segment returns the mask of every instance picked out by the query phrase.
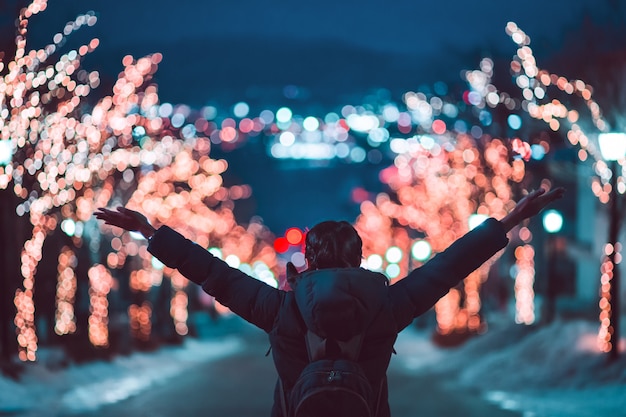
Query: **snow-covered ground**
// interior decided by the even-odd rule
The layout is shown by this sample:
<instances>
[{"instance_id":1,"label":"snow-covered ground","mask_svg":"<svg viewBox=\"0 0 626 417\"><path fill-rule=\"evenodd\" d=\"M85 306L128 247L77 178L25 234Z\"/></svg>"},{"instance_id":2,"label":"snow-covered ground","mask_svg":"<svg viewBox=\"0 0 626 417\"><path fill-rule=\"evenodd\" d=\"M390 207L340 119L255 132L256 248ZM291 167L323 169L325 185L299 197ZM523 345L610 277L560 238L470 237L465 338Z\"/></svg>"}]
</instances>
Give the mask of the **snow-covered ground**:
<instances>
[{"instance_id":1,"label":"snow-covered ground","mask_svg":"<svg viewBox=\"0 0 626 417\"><path fill-rule=\"evenodd\" d=\"M609 362L607 354L599 352L596 346L598 324L580 321L557 321L549 326L533 327L506 325L493 327L483 335L474 338L458 348L444 350L436 348L425 335L411 331L402 333L396 345L399 360L403 361L409 371L418 372L444 373L451 381L451 386L465 386L479 389L488 400L496 403L503 408L520 411L524 417L577 417L626 416L626 351L622 338L621 355L617 361Z\"/></svg>"},{"instance_id":2,"label":"snow-covered ground","mask_svg":"<svg viewBox=\"0 0 626 417\"><path fill-rule=\"evenodd\" d=\"M181 346L168 346L153 352L145 353L140 352L118 357L110 361L96 361L55 370L50 364L58 362L58 352L44 350L40 355L40 362L28 365L19 382L0 376L0 415L15 413L21 417L30 417L55 415L57 411L76 412L94 410L104 405L121 401L179 374L199 363L203 363L233 354L243 348L242 339L235 336L228 336L213 340L200 340L187 338Z\"/></svg>"},{"instance_id":3,"label":"snow-covered ground","mask_svg":"<svg viewBox=\"0 0 626 417\"><path fill-rule=\"evenodd\" d=\"M397 355L392 359L399 362L411 373L444 373L451 386L469 386L480 389L486 398L506 408L520 411L524 417L575 417L626 416L626 351L617 362L609 363L606 354L600 354L594 346L598 324L579 321L556 322L547 328L509 325L492 326L488 332L472 339L459 348L441 349L433 345L429 333L410 328L401 334L396 345ZM231 335L217 339L198 340L189 338L180 346L163 348L151 353L136 353L106 362L102 361L56 369L49 364L54 362L54 352L41 352L42 362L29 365L19 382L0 376L0 414L14 412L19 416L42 415L40 410L86 411L130 397L199 363L217 359L234 353L243 348L243 340Z\"/></svg>"}]
</instances>

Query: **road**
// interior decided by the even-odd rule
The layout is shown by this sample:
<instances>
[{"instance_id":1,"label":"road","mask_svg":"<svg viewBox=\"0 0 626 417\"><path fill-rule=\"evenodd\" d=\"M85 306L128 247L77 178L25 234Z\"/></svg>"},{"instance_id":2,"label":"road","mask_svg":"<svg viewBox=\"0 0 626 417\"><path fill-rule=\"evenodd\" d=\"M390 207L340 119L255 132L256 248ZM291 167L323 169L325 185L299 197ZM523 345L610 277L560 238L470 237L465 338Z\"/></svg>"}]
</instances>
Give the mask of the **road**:
<instances>
[{"instance_id":1,"label":"road","mask_svg":"<svg viewBox=\"0 0 626 417\"><path fill-rule=\"evenodd\" d=\"M259 332L245 332L244 348L234 355L202 364L120 402L105 406L95 411L76 413L57 411L54 417L174 417L219 416L250 417L269 416L273 389L276 376L270 357L264 356L268 346L267 337ZM393 359L389 371L390 400L393 417L479 417L520 417L519 413L500 409L481 398L479 393L466 390L451 389L444 377L425 375L408 371L401 360ZM41 417L53 417L45 414Z\"/></svg>"}]
</instances>

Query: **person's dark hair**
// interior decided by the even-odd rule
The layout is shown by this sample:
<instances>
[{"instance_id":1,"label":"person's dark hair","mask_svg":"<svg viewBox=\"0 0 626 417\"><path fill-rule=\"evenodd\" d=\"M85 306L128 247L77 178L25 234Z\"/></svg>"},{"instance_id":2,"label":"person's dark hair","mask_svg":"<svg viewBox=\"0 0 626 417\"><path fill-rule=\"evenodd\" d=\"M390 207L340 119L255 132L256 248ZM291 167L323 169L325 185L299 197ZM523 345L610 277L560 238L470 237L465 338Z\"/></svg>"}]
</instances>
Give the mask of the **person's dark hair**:
<instances>
[{"instance_id":1,"label":"person's dark hair","mask_svg":"<svg viewBox=\"0 0 626 417\"><path fill-rule=\"evenodd\" d=\"M362 254L362 241L357 232L351 224L345 221L325 221L316 225L308 231L306 236L305 255L308 265L309 270L329 268L354 267L360 266Z\"/></svg>"}]
</instances>

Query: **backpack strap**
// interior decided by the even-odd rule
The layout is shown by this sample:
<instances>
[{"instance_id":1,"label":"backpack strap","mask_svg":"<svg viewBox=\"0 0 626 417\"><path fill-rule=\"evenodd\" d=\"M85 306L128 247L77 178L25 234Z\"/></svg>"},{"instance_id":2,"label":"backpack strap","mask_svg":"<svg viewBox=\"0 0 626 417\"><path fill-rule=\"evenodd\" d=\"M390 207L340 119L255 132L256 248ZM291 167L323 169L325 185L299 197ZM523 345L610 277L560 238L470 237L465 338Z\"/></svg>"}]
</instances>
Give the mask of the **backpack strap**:
<instances>
[{"instance_id":1,"label":"backpack strap","mask_svg":"<svg viewBox=\"0 0 626 417\"><path fill-rule=\"evenodd\" d=\"M306 339L307 350L310 362L316 361L324 358L326 354L327 340L307 329ZM359 334L346 341L336 341L342 355L346 358L353 361L357 361L359 356L362 344L364 338L364 334Z\"/></svg>"},{"instance_id":2,"label":"backpack strap","mask_svg":"<svg viewBox=\"0 0 626 417\"><path fill-rule=\"evenodd\" d=\"M286 398L285 400L286 393L284 389L283 383L281 378L279 376L278 380L279 386L279 392L281 403L282 415L283 417L287 417L288 416L287 411Z\"/></svg>"},{"instance_id":3,"label":"backpack strap","mask_svg":"<svg viewBox=\"0 0 626 417\"><path fill-rule=\"evenodd\" d=\"M312 362L321 359L325 356L326 352L326 339L319 336L311 331L307 329L307 333L305 337L306 344L309 361Z\"/></svg>"}]
</instances>

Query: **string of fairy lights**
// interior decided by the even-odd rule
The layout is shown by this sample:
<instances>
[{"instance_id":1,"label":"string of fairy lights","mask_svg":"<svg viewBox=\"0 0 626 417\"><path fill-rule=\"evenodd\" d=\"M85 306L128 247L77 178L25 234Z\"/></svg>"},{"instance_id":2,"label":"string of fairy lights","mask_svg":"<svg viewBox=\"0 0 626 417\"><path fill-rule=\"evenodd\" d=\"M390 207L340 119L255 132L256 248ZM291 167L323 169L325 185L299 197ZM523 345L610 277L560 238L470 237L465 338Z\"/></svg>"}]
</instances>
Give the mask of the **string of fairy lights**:
<instances>
[{"instance_id":1,"label":"string of fairy lights","mask_svg":"<svg viewBox=\"0 0 626 417\"><path fill-rule=\"evenodd\" d=\"M623 195L626 191L626 178L623 173L626 159L622 158L617 166L619 172L611 172L611 168L603 159L597 147L584 131L579 121L580 115L576 110L569 109L565 104L556 99L546 104L536 104L545 98L547 89L552 86L568 95L575 95L581 98L590 113L593 126L600 132L608 132L610 127L602 115L601 108L593 98L593 88L581 80L570 80L537 67L535 58L530 47L530 39L515 23L508 23L506 31L519 48L511 64L517 85L523 89L524 103L530 116L547 123L552 130L556 131L565 125L567 130L566 137L572 145L579 147L578 158L584 162L591 156L596 176L592 180L591 189L602 204L607 204L610 199L611 188L610 179L617 175L617 193ZM613 264L608 258L615 251L615 264L619 265L622 259L619 249L608 243L603 252L603 257L600 269L600 328L598 334L598 347L605 352L610 351L613 343L618 343L612 339L613 332L611 318L611 290L613 275Z\"/></svg>"},{"instance_id":2,"label":"string of fairy lights","mask_svg":"<svg viewBox=\"0 0 626 417\"><path fill-rule=\"evenodd\" d=\"M224 161L213 161L208 156L210 140L192 136L182 138L170 119L159 115L159 101L156 88L150 81L161 59L160 53L138 59L128 56L121 62L124 68L113 87L113 94L98 100L89 113L84 113L81 106L84 98L100 84L99 73L80 70L81 59L99 45L97 39L61 55L60 48L74 31L97 22L94 13L88 13L67 24L62 33L54 36L54 43L39 50L26 51L26 36L29 18L46 9L46 1L34 1L19 13L15 55L6 65L7 72L0 80L0 126L2 149L8 151L0 168L0 186L5 189L11 184L15 194L24 200L15 210L19 216L29 214L33 236L24 243L21 258L22 288L17 289L14 301L17 312L15 318L20 360L35 361L38 342L35 325L35 306L33 299L37 267L42 258L42 248L47 236L60 225L78 247L87 241L92 252L105 251L107 265L94 264L89 270L89 339L94 346L106 347L108 343L108 294L117 284L109 269L121 269L131 257L140 256L149 267L149 287L157 284L160 273L153 268L144 242L135 242L119 230L103 230L112 236L110 249L99 235L101 231L91 226L92 214L96 207L126 203L125 193L141 183L144 168L156 172L161 168L173 166L180 153L187 152L195 162L204 156L202 165L213 171L211 178L189 177L190 196L199 203L204 199L216 202L202 216L212 219L216 233L199 228L208 226L206 222L198 222L193 234L209 237L234 235L244 241L249 233L253 244L246 246L241 257L252 263L260 261L259 272L269 282L275 275L275 264L267 250L258 249L268 264L262 262L250 248L265 231L257 222L247 229L237 228L232 213L233 199L247 198L251 194L248 186L222 187L220 175L227 167ZM56 333L63 334L75 332L75 313L71 309L74 278L71 254L65 249L59 257L59 281L57 293ZM151 330L150 317L153 308L148 300L129 308L131 326L139 339L149 337ZM172 298L172 315L181 334L185 333L186 304L181 294L183 287L177 283ZM146 290L142 271L129 277L132 292ZM173 221L171 213L146 210L152 221ZM185 175L184 160L171 175L171 183L180 182ZM230 244L231 255L240 254L239 247ZM182 193L166 199L168 204L181 197ZM179 193L172 185L170 193ZM165 181L158 189L164 191Z\"/></svg>"},{"instance_id":3,"label":"string of fairy lights","mask_svg":"<svg viewBox=\"0 0 626 417\"><path fill-rule=\"evenodd\" d=\"M77 266L78 260L73 250L69 246L64 246L61 251L58 258L58 274L56 299L55 328L55 332L60 335L71 334L76 331L76 319L74 311L74 305L77 288L77 280L75 270Z\"/></svg>"},{"instance_id":4,"label":"string of fairy lights","mask_svg":"<svg viewBox=\"0 0 626 417\"><path fill-rule=\"evenodd\" d=\"M264 110L253 118L244 102L234 106L235 117L217 118L215 108L205 107L193 121L189 107L160 104L156 86L150 82L162 58L159 53L138 59L127 56L111 94L97 101L89 113L83 112L83 101L100 83L99 72L80 69L82 59L99 46L98 38L62 55L59 51L73 32L98 21L92 12L76 17L43 49L26 51L26 35L30 17L46 10L46 0L35 0L19 13L15 55L9 63L0 62L0 129L2 149L8 149L13 161L0 166L0 188L10 187L23 201L17 208L17 215L28 215L33 229L21 252L22 287L15 294L17 336L20 360L36 360L37 342L33 295L36 272L46 237L59 227L77 243L88 243L92 252L106 252L104 264L94 264L89 270L89 341L95 346L108 346L109 294L118 284L114 271L122 269L132 258L141 260L128 275L128 286L135 296L127 311L133 336L145 342L151 338L154 306L149 299L150 290L168 279L173 287L169 310L177 335L188 334L188 296L184 277L154 261L147 251L147 241L108 226L93 226L92 212L99 206L122 205L142 211L155 225L167 223L229 263L276 287L279 260L271 244L271 233L257 220L245 227L236 223L233 212L235 201L251 197L249 185L223 186L222 176L229 166L226 161L209 158L211 147L245 142L246 137L261 135L270 138L268 153L276 158L340 158L352 162L380 162L384 143L393 156L393 165L381 171L381 180L393 191L362 202L356 226L364 242L365 267L385 272L392 280L404 275L469 230L472 217L501 217L514 205L511 185L524 181L526 161L539 149L540 156L549 151L548 142L531 145L515 137L508 142L489 135L490 109L502 105L511 111L519 104L532 118L544 121L555 132L567 124L569 143L580 148L578 155L582 162L591 156L597 174L591 190L605 204L610 192L608 167L579 123L580 114L555 98L545 104L550 86L583 99L599 132L608 130L590 86L579 80L571 81L538 68L527 35L512 22L505 30L520 48L510 65L523 97L521 103L492 85L494 61L482 59L479 69L464 73L470 90L462 97L471 114L462 114L460 105L444 95L415 92L404 93L402 109L397 104L347 106L322 118L294 115L290 109ZM461 330L480 331L483 327L479 292L491 262L464 280L463 289L453 289L435 308L440 333L445 334ZM76 332L76 255L71 247L64 247L58 256L55 331L60 335ZM516 322L530 324L535 320L532 234L524 225L515 232L524 244L515 249ZM609 295L612 273L603 261L599 345L604 351L610 343ZM622 168L617 191L626 192ZM472 126L465 121L471 117L480 121ZM357 142L364 137L370 150Z\"/></svg>"}]
</instances>

